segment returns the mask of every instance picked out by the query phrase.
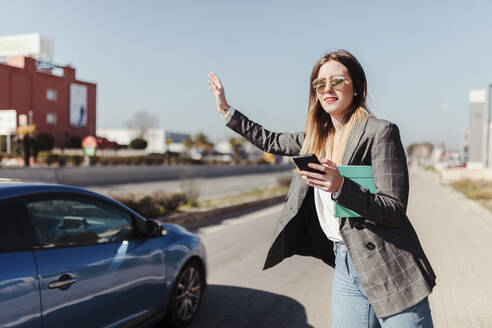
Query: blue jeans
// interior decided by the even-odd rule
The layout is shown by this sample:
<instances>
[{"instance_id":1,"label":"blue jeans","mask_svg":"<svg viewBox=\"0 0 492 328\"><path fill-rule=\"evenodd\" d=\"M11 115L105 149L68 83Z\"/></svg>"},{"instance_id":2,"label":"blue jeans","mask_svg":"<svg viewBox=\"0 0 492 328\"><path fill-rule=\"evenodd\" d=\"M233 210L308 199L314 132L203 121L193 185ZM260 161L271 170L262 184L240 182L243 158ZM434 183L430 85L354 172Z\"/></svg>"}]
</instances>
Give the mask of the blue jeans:
<instances>
[{"instance_id":1,"label":"blue jeans","mask_svg":"<svg viewBox=\"0 0 492 328\"><path fill-rule=\"evenodd\" d=\"M334 251L336 255L335 268L335 272L332 291L332 315L334 328L375 328L379 327L388 328L433 328L430 306L427 297L416 305L406 310L399 313L382 319L378 319L360 284L346 248L343 243L335 243L334 247Z\"/></svg>"}]
</instances>

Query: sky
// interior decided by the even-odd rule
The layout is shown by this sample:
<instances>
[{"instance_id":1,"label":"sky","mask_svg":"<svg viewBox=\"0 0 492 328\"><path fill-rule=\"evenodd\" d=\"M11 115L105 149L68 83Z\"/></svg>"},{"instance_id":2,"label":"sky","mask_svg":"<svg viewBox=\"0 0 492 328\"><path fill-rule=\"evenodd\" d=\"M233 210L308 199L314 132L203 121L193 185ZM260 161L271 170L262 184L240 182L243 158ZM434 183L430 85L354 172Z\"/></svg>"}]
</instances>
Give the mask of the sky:
<instances>
[{"instance_id":1,"label":"sky","mask_svg":"<svg viewBox=\"0 0 492 328\"><path fill-rule=\"evenodd\" d=\"M207 76L213 70L223 82L228 102L250 118L272 131L303 131L307 111L310 73L314 64L327 52L340 49L348 50L356 56L365 70L368 82L369 108L378 117L398 124L404 145L416 142L446 143L452 147L460 147L469 126L469 91L473 88L487 88L492 81L492 2L488 1L278 1L188 1L112 1L41 1L3 1L1 7L0 36L38 32L53 39L55 45L53 62L63 65L72 64L77 70L77 78L97 83L97 128L124 128L137 111L146 110L159 118L159 126L170 131L194 134L202 132L216 142L236 135L224 123L217 111L214 96L208 91Z\"/></svg>"}]
</instances>

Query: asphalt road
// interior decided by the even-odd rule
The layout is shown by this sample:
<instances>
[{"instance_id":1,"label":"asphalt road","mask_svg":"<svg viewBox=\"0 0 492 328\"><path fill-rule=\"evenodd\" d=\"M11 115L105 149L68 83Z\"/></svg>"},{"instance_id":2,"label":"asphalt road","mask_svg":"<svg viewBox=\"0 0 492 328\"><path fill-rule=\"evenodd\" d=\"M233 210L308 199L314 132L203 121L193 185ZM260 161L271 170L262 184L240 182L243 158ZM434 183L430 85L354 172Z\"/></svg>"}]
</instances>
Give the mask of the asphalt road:
<instances>
[{"instance_id":1,"label":"asphalt road","mask_svg":"<svg viewBox=\"0 0 492 328\"><path fill-rule=\"evenodd\" d=\"M238 327L331 327L331 285L334 271L319 260L306 257L295 256L266 271L262 269L276 221L281 209L281 204L260 211L227 220L218 225L202 228L198 231L207 249L209 265L208 288L204 296L202 306L192 327ZM437 285L430 297L431 306L435 327L492 327L492 286L490 279L492 264L490 237L492 233L492 215L481 207L439 183L436 176L421 170L411 170L410 199L407 213L437 274Z\"/></svg>"},{"instance_id":2,"label":"asphalt road","mask_svg":"<svg viewBox=\"0 0 492 328\"><path fill-rule=\"evenodd\" d=\"M252 174L212 178L197 178L185 180L160 181L152 182L99 186L91 186L85 188L103 194L116 196L131 193L141 196L158 191L163 191L170 193L183 192L183 188L196 188L199 192L199 200L213 198L235 194L245 191L250 191L256 188L263 188L276 186L278 177L291 175L291 171L285 171L281 172L273 172L258 174Z\"/></svg>"},{"instance_id":3,"label":"asphalt road","mask_svg":"<svg viewBox=\"0 0 492 328\"><path fill-rule=\"evenodd\" d=\"M225 221L220 225L200 229L200 235L206 247L209 261L208 288L204 296L202 306L194 324L189 327L233 327L237 328L250 327L321 327L321 323L330 321L329 309L331 305L330 294L333 271L319 260L306 257L293 257L270 269L263 271L262 267L269 245L276 219L280 212L281 204L250 214Z\"/></svg>"}]
</instances>

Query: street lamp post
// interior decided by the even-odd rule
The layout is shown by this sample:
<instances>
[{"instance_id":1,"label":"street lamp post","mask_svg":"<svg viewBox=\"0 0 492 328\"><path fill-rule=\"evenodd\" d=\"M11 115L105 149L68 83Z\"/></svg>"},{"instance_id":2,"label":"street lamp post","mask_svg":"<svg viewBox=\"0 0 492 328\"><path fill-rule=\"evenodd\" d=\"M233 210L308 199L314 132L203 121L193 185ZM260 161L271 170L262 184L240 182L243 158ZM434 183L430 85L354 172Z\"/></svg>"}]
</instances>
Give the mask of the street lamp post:
<instances>
[{"instance_id":1,"label":"street lamp post","mask_svg":"<svg viewBox=\"0 0 492 328\"><path fill-rule=\"evenodd\" d=\"M489 167L489 163L490 149L489 150L490 144L490 130L491 112L492 104L491 106L492 98L492 92L491 94L492 88L492 84L489 84L489 88L488 92L489 96L488 103L488 113L486 123L486 148L485 155L486 153L485 160L485 167Z\"/></svg>"}]
</instances>

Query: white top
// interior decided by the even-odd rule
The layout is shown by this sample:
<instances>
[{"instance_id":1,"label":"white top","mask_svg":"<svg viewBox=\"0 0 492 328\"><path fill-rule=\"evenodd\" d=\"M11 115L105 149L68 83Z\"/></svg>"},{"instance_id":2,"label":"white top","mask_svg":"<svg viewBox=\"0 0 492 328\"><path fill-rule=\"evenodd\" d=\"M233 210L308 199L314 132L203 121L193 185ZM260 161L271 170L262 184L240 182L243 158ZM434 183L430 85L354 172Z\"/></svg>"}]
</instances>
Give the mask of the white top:
<instances>
[{"instance_id":1,"label":"white top","mask_svg":"<svg viewBox=\"0 0 492 328\"><path fill-rule=\"evenodd\" d=\"M344 242L339 231L340 219L334 216L334 206L335 202L332 200L331 195L332 193L321 190L314 186L314 197L317 214L321 228L329 240L336 242ZM333 196L336 198L341 191L341 186L337 193Z\"/></svg>"}]
</instances>

